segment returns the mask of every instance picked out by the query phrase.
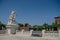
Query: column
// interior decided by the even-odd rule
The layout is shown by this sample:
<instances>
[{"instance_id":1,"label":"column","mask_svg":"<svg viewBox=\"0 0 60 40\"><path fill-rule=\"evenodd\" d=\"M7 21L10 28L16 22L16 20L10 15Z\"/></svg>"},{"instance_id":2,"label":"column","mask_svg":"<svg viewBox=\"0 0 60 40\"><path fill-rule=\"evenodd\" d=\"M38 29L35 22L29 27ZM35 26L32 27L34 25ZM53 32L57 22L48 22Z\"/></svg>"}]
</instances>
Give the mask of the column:
<instances>
[{"instance_id":1,"label":"column","mask_svg":"<svg viewBox=\"0 0 60 40\"><path fill-rule=\"evenodd\" d=\"M32 34L33 30L30 30L30 37Z\"/></svg>"},{"instance_id":2,"label":"column","mask_svg":"<svg viewBox=\"0 0 60 40\"><path fill-rule=\"evenodd\" d=\"M46 36L45 35L45 30L42 30L42 37Z\"/></svg>"}]
</instances>

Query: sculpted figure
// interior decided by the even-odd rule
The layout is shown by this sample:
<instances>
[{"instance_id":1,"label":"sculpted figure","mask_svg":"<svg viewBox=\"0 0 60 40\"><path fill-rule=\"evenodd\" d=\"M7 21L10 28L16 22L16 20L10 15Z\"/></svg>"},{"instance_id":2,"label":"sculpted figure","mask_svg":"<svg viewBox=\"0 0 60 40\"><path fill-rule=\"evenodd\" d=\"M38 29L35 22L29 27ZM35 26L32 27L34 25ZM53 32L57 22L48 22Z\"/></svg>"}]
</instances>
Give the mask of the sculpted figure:
<instances>
[{"instance_id":1,"label":"sculpted figure","mask_svg":"<svg viewBox=\"0 0 60 40\"><path fill-rule=\"evenodd\" d=\"M9 18L9 20L15 20L15 12L13 10Z\"/></svg>"},{"instance_id":2,"label":"sculpted figure","mask_svg":"<svg viewBox=\"0 0 60 40\"><path fill-rule=\"evenodd\" d=\"M15 16L16 16L14 11L12 11L10 17L9 15L9 19L8 24L11 24L15 22Z\"/></svg>"}]
</instances>

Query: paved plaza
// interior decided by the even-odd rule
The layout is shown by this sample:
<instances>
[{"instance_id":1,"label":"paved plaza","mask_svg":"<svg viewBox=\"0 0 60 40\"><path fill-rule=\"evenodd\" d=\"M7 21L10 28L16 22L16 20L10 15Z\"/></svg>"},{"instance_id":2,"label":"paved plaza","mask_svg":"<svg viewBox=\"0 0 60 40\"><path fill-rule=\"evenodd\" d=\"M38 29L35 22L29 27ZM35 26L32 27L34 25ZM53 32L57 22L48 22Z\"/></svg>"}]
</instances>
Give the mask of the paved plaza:
<instances>
[{"instance_id":1,"label":"paved plaza","mask_svg":"<svg viewBox=\"0 0 60 40\"><path fill-rule=\"evenodd\" d=\"M6 36L0 36L0 40L57 40L57 38L49 38L37 37L32 37L24 36L20 36L12 35L14 36L8 35L4 35Z\"/></svg>"}]
</instances>

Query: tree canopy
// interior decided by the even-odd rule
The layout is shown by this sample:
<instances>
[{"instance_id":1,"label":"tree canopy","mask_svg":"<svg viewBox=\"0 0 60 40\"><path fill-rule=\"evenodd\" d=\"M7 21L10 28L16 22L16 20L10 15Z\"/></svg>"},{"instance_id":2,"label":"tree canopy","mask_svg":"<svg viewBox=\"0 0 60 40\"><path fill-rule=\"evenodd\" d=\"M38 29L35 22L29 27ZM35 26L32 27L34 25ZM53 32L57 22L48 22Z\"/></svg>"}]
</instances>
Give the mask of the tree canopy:
<instances>
[{"instance_id":1,"label":"tree canopy","mask_svg":"<svg viewBox=\"0 0 60 40\"><path fill-rule=\"evenodd\" d=\"M25 26L23 24L19 23L17 24L21 27Z\"/></svg>"},{"instance_id":2,"label":"tree canopy","mask_svg":"<svg viewBox=\"0 0 60 40\"><path fill-rule=\"evenodd\" d=\"M4 25L0 20L0 28L2 31L2 27L6 29L5 23Z\"/></svg>"}]
</instances>

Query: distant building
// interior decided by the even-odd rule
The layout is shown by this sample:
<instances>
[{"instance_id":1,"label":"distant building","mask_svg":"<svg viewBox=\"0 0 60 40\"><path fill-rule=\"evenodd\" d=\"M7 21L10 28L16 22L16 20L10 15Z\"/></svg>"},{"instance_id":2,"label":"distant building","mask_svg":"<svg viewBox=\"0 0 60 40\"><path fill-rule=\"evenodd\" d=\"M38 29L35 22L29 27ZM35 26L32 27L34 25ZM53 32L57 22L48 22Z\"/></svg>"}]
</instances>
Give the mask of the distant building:
<instances>
[{"instance_id":1,"label":"distant building","mask_svg":"<svg viewBox=\"0 0 60 40\"><path fill-rule=\"evenodd\" d=\"M24 31L29 31L29 29L30 25L27 23L25 23L23 27L20 27L20 30L24 29Z\"/></svg>"},{"instance_id":2,"label":"distant building","mask_svg":"<svg viewBox=\"0 0 60 40\"><path fill-rule=\"evenodd\" d=\"M56 17L55 18L55 22L56 24L60 24L60 16Z\"/></svg>"}]
</instances>

